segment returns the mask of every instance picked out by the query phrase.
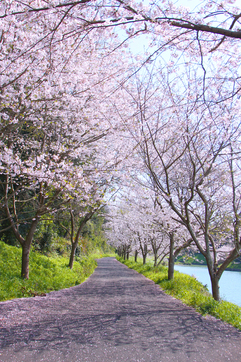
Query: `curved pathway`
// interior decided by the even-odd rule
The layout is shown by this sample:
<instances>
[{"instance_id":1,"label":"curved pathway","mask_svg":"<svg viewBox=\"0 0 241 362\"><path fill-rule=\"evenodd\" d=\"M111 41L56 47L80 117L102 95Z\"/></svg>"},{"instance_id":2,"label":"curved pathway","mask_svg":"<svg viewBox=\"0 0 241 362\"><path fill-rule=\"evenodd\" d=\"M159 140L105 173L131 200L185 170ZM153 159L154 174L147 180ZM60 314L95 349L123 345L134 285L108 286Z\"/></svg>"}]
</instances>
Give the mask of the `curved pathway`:
<instances>
[{"instance_id":1,"label":"curved pathway","mask_svg":"<svg viewBox=\"0 0 241 362\"><path fill-rule=\"evenodd\" d=\"M142 362L184 362L188 361L197 362L241 362L241 332L211 317L205 318L172 297L164 294L157 285L143 276L121 264L113 258L98 259L98 266L92 276L84 283L72 288L50 293L45 297L25 298L0 303L0 362L66 362L117 362L121 361Z\"/></svg>"}]
</instances>

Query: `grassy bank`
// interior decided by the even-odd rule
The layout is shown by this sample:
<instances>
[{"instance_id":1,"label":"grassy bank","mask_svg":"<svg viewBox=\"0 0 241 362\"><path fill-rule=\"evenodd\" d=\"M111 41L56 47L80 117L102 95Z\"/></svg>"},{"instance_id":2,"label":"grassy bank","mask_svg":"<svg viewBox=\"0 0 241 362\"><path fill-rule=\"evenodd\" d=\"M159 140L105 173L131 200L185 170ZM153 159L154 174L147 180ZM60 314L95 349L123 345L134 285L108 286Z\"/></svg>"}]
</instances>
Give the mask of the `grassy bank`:
<instances>
[{"instance_id":1,"label":"grassy bank","mask_svg":"<svg viewBox=\"0 0 241 362\"><path fill-rule=\"evenodd\" d=\"M167 276L167 267L162 266L155 268L150 264L143 265L140 263L135 263L132 259L128 261L118 258L121 262L152 280L162 288L167 293L180 300L184 303L194 308L203 315L209 314L228 323L241 330L241 308L234 304L224 301L218 302L213 299L207 288L194 278L188 275L175 271L174 276L174 280L168 281Z\"/></svg>"},{"instance_id":2,"label":"grassy bank","mask_svg":"<svg viewBox=\"0 0 241 362\"><path fill-rule=\"evenodd\" d=\"M30 252L30 276L29 280L24 280L20 277L21 267L21 249L16 247L10 246L0 241L0 301L23 297L29 297L44 294L51 291L63 289L82 283L88 276L92 274L97 264L94 258L102 255L94 255L90 257L84 257L80 258L75 262L72 271L68 267L68 258L62 257L48 257L35 252Z\"/></svg>"}]
</instances>

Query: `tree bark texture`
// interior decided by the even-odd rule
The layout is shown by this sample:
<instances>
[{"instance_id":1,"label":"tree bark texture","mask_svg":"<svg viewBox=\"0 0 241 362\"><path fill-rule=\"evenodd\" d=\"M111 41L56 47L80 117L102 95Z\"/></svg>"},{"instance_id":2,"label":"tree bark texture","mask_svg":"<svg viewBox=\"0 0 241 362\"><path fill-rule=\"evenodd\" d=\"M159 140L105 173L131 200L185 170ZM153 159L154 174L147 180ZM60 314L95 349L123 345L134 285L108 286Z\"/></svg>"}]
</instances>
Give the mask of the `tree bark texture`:
<instances>
[{"instance_id":1,"label":"tree bark texture","mask_svg":"<svg viewBox=\"0 0 241 362\"><path fill-rule=\"evenodd\" d=\"M21 273L21 277L24 279L29 279L29 262L30 246L23 245L22 248L22 258Z\"/></svg>"},{"instance_id":2,"label":"tree bark texture","mask_svg":"<svg viewBox=\"0 0 241 362\"><path fill-rule=\"evenodd\" d=\"M213 298L217 301L220 301L220 293L219 282L219 278L218 278L215 276L211 276L212 293Z\"/></svg>"},{"instance_id":3,"label":"tree bark texture","mask_svg":"<svg viewBox=\"0 0 241 362\"><path fill-rule=\"evenodd\" d=\"M174 251L174 235L172 232L170 235L169 256L168 267L168 280L172 280L174 277L174 266L175 262Z\"/></svg>"},{"instance_id":4,"label":"tree bark texture","mask_svg":"<svg viewBox=\"0 0 241 362\"><path fill-rule=\"evenodd\" d=\"M69 268L72 269L73 267L74 259L76 250L79 240L80 235L82 230L84 226L91 218L94 215L95 211L96 210L94 210L85 215L85 216L80 222L75 238L75 240L73 236L74 232L74 217L72 211L70 212L71 216L71 252L69 260Z\"/></svg>"}]
</instances>

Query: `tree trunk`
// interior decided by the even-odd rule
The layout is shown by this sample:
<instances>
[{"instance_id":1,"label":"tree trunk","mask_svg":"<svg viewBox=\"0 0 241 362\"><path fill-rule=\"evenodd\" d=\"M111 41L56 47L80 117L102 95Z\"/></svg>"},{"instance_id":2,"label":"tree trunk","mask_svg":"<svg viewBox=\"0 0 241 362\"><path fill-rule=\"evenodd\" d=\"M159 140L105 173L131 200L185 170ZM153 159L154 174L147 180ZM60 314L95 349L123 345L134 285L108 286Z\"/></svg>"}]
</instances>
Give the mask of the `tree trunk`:
<instances>
[{"instance_id":1,"label":"tree trunk","mask_svg":"<svg viewBox=\"0 0 241 362\"><path fill-rule=\"evenodd\" d=\"M22 260L21 277L24 279L29 279L29 258L30 250L33 238L39 219L39 218L37 215L32 222L29 230L25 240L22 244L21 242L22 250Z\"/></svg>"},{"instance_id":2,"label":"tree trunk","mask_svg":"<svg viewBox=\"0 0 241 362\"><path fill-rule=\"evenodd\" d=\"M118 247L118 253L119 257L122 257L122 251L121 247Z\"/></svg>"},{"instance_id":3,"label":"tree trunk","mask_svg":"<svg viewBox=\"0 0 241 362\"><path fill-rule=\"evenodd\" d=\"M72 269L73 267L74 259L76 250L81 232L84 226L91 218L94 215L95 211L92 211L85 215L85 217L81 220L76 234L75 239L74 238L74 216L72 212L73 211L70 211L71 219L71 252L69 260L69 268Z\"/></svg>"},{"instance_id":4,"label":"tree trunk","mask_svg":"<svg viewBox=\"0 0 241 362\"><path fill-rule=\"evenodd\" d=\"M29 279L29 261L30 245L29 246L23 245L22 248L22 260L21 273L21 277L24 279Z\"/></svg>"},{"instance_id":5,"label":"tree trunk","mask_svg":"<svg viewBox=\"0 0 241 362\"><path fill-rule=\"evenodd\" d=\"M143 265L147 264L146 263L146 256L148 255L144 254L143 255Z\"/></svg>"},{"instance_id":6,"label":"tree trunk","mask_svg":"<svg viewBox=\"0 0 241 362\"><path fill-rule=\"evenodd\" d=\"M26 238L22 237L19 231L18 226L16 226L13 220L11 213L9 209L8 200L8 186L9 178L7 174L6 179L5 200L5 208L6 214L11 226L13 232L16 238L20 244L22 248L22 257L21 276L24 280L29 278L29 256L31 245L36 228L40 218L37 211L35 218L33 218L27 235ZM13 198L13 203L15 209L15 198ZM40 207L41 207L43 203L40 199Z\"/></svg>"},{"instance_id":7,"label":"tree trunk","mask_svg":"<svg viewBox=\"0 0 241 362\"><path fill-rule=\"evenodd\" d=\"M174 264L175 259L174 254L174 235L172 232L170 235L170 244L169 253L168 270L168 280L172 280L174 277Z\"/></svg>"},{"instance_id":8,"label":"tree trunk","mask_svg":"<svg viewBox=\"0 0 241 362\"><path fill-rule=\"evenodd\" d=\"M158 257L157 254L157 250L154 254L154 267L158 266L157 265L157 261Z\"/></svg>"},{"instance_id":9,"label":"tree trunk","mask_svg":"<svg viewBox=\"0 0 241 362\"><path fill-rule=\"evenodd\" d=\"M137 262L138 252L139 251L135 250L135 262Z\"/></svg>"},{"instance_id":10,"label":"tree trunk","mask_svg":"<svg viewBox=\"0 0 241 362\"><path fill-rule=\"evenodd\" d=\"M69 268L72 269L73 267L74 259L77 246L78 243L73 243L71 246L71 252L69 262Z\"/></svg>"},{"instance_id":11,"label":"tree trunk","mask_svg":"<svg viewBox=\"0 0 241 362\"><path fill-rule=\"evenodd\" d=\"M123 247L121 247L121 256L124 260L124 254Z\"/></svg>"},{"instance_id":12,"label":"tree trunk","mask_svg":"<svg viewBox=\"0 0 241 362\"><path fill-rule=\"evenodd\" d=\"M216 277L218 276L211 276L212 293L213 298L217 301L220 301L220 297L219 282L219 278Z\"/></svg>"},{"instance_id":13,"label":"tree trunk","mask_svg":"<svg viewBox=\"0 0 241 362\"><path fill-rule=\"evenodd\" d=\"M148 253L147 249L147 245L145 243L143 248L141 245L142 256L143 258L143 266L146 262L146 258Z\"/></svg>"}]
</instances>

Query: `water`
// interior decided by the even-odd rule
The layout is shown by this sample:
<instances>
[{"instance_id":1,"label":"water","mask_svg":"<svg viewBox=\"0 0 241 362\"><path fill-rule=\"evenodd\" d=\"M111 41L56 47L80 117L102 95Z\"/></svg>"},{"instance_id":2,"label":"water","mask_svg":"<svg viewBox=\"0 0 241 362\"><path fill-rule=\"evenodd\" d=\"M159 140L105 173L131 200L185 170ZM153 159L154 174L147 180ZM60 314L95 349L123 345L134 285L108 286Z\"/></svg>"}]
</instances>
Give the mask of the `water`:
<instances>
[{"instance_id":1,"label":"water","mask_svg":"<svg viewBox=\"0 0 241 362\"><path fill-rule=\"evenodd\" d=\"M241 272L231 271L225 271L222 275L219 283L220 289L220 293L221 299L231 302L241 307ZM207 286L211 293L211 283L208 271L206 266L193 266L179 265L175 265L175 270L179 271L188 275L195 276L198 281Z\"/></svg>"}]
</instances>

